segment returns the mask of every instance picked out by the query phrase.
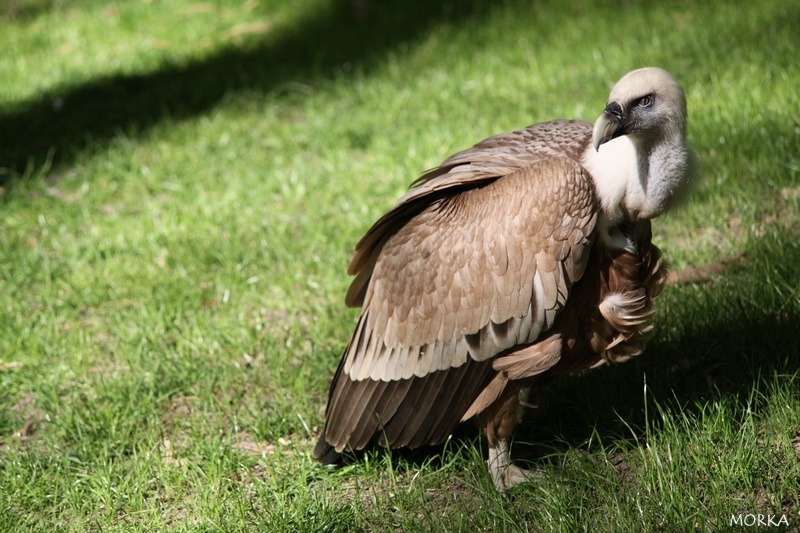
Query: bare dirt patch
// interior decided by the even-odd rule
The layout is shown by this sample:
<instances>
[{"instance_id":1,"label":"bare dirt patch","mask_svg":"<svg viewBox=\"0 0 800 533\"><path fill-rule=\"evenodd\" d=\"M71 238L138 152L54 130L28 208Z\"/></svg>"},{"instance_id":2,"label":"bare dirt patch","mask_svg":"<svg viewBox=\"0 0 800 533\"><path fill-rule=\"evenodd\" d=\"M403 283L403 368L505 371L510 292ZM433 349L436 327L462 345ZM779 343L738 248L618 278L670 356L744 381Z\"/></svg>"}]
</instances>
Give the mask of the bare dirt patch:
<instances>
[{"instance_id":1,"label":"bare dirt patch","mask_svg":"<svg viewBox=\"0 0 800 533\"><path fill-rule=\"evenodd\" d=\"M673 284L684 284L702 282L711 280L723 273L727 268L741 264L745 261L745 254L743 252L727 257L717 261L697 266L690 266L677 271L670 272L666 283Z\"/></svg>"}]
</instances>

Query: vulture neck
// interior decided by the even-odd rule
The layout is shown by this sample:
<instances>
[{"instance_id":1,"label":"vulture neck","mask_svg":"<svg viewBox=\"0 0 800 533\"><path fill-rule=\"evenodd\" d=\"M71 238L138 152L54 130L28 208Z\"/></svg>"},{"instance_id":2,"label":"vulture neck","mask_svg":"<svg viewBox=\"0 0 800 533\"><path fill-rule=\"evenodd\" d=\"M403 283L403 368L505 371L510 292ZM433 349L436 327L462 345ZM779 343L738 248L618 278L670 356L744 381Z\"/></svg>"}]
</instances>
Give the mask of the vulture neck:
<instances>
[{"instance_id":1,"label":"vulture neck","mask_svg":"<svg viewBox=\"0 0 800 533\"><path fill-rule=\"evenodd\" d=\"M635 221L656 218L683 196L694 172L693 157L682 131L672 131L669 135L656 138L630 135L622 136L603 144L597 152L590 144L583 153L582 162L593 178L603 211L610 225L616 225L625 220Z\"/></svg>"}]
</instances>

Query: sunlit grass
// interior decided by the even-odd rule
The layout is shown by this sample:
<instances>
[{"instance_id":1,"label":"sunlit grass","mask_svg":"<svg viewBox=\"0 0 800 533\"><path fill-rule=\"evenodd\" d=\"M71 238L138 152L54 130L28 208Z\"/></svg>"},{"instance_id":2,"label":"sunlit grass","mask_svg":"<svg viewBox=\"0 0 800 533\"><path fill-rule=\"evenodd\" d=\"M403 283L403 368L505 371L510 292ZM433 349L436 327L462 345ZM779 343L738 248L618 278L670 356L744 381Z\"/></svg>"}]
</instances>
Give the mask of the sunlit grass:
<instances>
[{"instance_id":1,"label":"sunlit grass","mask_svg":"<svg viewBox=\"0 0 800 533\"><path fill-rule=\"evenodd\" d=\"M800 75L796 69L798 13L783 2L765 2L728 9L694 3L494 3L248 2L19 0L0 9L0 77L0 347L0 530L234 530L572 531L725 530L731 514L772 513L800 525L799 452L800 201ZM321 421L328 384L352 328L355 312L343 306L347 261L355 242L421 171L490 134L557 117L596 118L610 86L624 71L655 63L675 72L688 90L691 137L705 174L687 207L654 223L656 238L676 270L738 258L706 281L669 287L660 301L656 337L647 354L630 363L563 380L546 392L542 409L527 418L514 451L519 458L545 468L545 477L502 498L494 493L482 462L480 438L469 428L432 454L371 453L339 469L322 468L309 457Z\"/></svg>"}]
</instances>

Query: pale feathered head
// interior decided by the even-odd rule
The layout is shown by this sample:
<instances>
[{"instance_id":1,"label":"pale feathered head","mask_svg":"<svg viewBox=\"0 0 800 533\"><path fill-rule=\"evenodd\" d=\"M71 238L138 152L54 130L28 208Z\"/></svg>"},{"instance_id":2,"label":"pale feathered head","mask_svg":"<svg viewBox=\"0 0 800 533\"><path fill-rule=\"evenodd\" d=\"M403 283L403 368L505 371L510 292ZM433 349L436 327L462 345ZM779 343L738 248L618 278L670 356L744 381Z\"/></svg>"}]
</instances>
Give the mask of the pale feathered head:
<instances>
[{"instance_id":1,"label":"pale feathered head","mask_svg":"<svg viewBox=\"0 0 800 533\"><path fill-rule=\"evenodd\" d=\"M685 136L687 112L686 98L682 86L668 71L655 67L648 67L629 72L617 82L611 90L606 108L595 124L593 135L593 145L597 151L603 143L623 135L628 135L633 142L656 142L662 138L677 135Z\"/></svg>"},{"instance_id":2,"label":"pale feathered head","mask_svg":"<svg viewBox=\"0 0 800 533\"><path fill-rule=\"evenodd\" d=\"M606 107L594 124L592 140L595 155L588 157L587 162L598 184L605 209L611 214L618 213L618 205L630 219L650 219L682 202L689 192L697 174L694 156L687 142L687 105L684 91L680 83L668 72L660 68L649 67L632 71L621 78L611 90ZM629 143L621 139L614 143L608 143L623 136ZM633 151L632 157L627 155L629 149Z\"/></svg>"}]
</instances>

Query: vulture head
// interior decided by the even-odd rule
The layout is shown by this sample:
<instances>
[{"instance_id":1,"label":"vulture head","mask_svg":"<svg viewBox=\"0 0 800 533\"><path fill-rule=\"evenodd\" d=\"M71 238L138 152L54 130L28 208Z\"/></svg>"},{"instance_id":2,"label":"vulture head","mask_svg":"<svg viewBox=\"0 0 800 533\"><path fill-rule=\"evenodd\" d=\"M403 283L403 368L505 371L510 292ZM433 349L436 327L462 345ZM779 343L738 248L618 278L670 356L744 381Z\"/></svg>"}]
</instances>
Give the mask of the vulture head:
<instances>
[{"instance_id":1,"label":"vulture head","mask_svg":"<svg viewBox=\"0 0 800 533\"><path fill-rule=\"evenodd\" d=\"M621 78L611 90L606 107L594 124L592 139L593 154L589 155L588 166L595 170L594 176L607 212L613 218L624 217L635 221L654 218L679 202L686 196L695 175L694 158L686 140L687 118L687 102L682 86L671 74L661 68L649 67L632 71Z\"/></svg>"},{"instance_id":2,"label":"vulture head","mask_svg":"<svg viewBox=\"0 0 800 533\"><path fill-rule=\"evenodd\" d=\"M612 88L606 108L595 123L593 133L593 146L598 152L601 145L620 136L627 135L635 142L657 141L659 137L676 135L685 136L685 129L687 112L685 95L682 86L671 74L661 68L651 67L632 71L619 80Z\"/></svg>"}]
</instances>

